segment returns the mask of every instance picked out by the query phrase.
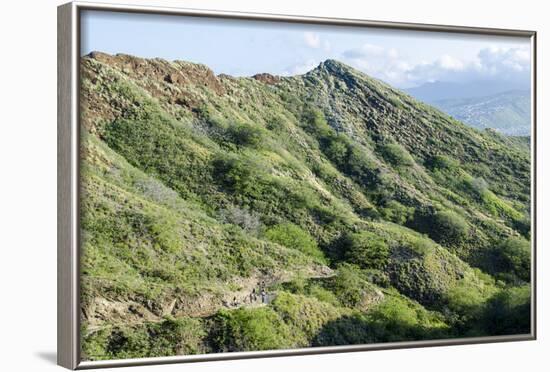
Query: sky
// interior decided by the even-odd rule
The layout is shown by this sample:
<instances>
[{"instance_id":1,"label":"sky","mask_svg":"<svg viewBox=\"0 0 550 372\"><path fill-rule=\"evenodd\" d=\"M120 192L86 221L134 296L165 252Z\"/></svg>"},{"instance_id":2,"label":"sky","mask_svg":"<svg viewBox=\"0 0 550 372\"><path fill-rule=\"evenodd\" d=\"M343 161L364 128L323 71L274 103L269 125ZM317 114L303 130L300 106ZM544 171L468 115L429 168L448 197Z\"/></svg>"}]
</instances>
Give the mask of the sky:
<instances>
[{"instance_id":1,"label":"sky","mask_svg":"<svg viewBox=\"0 0 550 372\"><path fill-rule=\"evenodd\" d=\"M183 60L208 65L216 74L223 73L235 76L250 76L257 73L266 72L276 75L295 75L307 72L326 59L336 59L399 88L410 88L437 81L464 83L482 80L494 80L514 82L526 87L530 86L530 38L485 36L338 26L284 23L278 22L233 20L214 18L92 11L83 11L81 22L81 55L100 50L110 54L124 53L146 58L163 58L169 60Z\"/></svg>"}]
</instances>

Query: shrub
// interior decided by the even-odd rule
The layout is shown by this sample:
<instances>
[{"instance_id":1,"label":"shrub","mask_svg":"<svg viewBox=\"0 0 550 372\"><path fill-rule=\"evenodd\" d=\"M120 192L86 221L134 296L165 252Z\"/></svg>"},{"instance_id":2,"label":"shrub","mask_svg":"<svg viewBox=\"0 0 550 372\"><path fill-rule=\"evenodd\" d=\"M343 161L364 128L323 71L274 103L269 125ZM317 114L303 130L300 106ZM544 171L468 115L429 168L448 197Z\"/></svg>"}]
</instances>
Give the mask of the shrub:
<instances>
[{"instance_id":1,"label":"shrub","mask_svg":"<svg viewBox=\"0 0 550 372\"><path fill-rule=\"evenodd\" d=\"M377 306L367 314L367 318L372 336L377 342L386 342L440 338L445 336L448 329L448 327L443 321L441 317L424 309L423 307L404 298L391 296Z\"/></svg>"},{"instance_id":2,"label":"shrub","mask_svg":"<svg viewBox=\"0 0 550 372\"><path fill-rule=\"evenodd\" d=\"M468 332L471 327L472 323L478 319L481 314L482 308L484 304L487 300L487 296L483 292L478 290L474 290L471 286L467 285L463 282L459 282L456 286L450 288L444 295L444 303L445 315L449 322L453 324L453 328L461 334Z\"/></svg>"},{"instance_id":3,"label":"shrub","mask_svg":"<svg viewBox=\"0 0 550 372\"><path fill-rule=\"evenodd\" d=\"M366 313L357 313L341 317L326 324L313 341L313 345L318 346L363 344L377 342L389 342L440 338L448 336L448 327L436 313L429 312L419 305L400 297L391 296L371 310Z\"/></svg>"},{"instance_id":4,"label":"shrub","mask_svg":"<svg viewBox=\"0 0 550 372\"><path fill-rule=\"evenodd\" d=\"M151 324L148 328L148 333L151 345L149 353L149 356L164 356L173 354L180 355L184 355L197 354L204 351L203 340L206 334L202 321L199 319L184 317L180 318L167 317L162 322L155 324Z\"/></svg>"},{"instance_id":5,"label":"shrub","mask_svg":"<svg viewBox=\"0 0 550 372\"><path fill-rule=\"evenodd\" d=\"M214 178L234 192L246 192L252 190L256 181L255 176L257 167L250 161L235 157L224 157L220 156L214 160L213 164L214 170Z\"/></svg>"},{"instance_id":6,"label":"shrub","mask_svg":"<svg viewBox=\"0 0 550 372\"><path fill-rule=\"evenodd\" d=\"M143 178L135 181L134 185L138 190L142 192L144 196L153 200L160 203L168 203L172 204L176 201L179 196L175 191L165 186L159 181L153 178Z\"/></svg>"},{"instance_id":7,"label":"shrub","mask_svg":"<svg viewBox=\"0 0 550 372\"><path fill-rule=\"evenodd\" d=\"M339 135L330 139L328 144L324 152L330 160L340 167L344 167L346 164L348 159L349 145L349 140L343 135Z\"/></svg>"},{"instance_id":8,"label":"shrub","mask_svg":"<svg viewBox=\"0 0 550 372\"><path fill-rule=\"evenodd\" d=\"M201 103L198 107L194 108L193 111L200 119L205 120L209 120L212 114L212 111L208 105L204 103Z\"/></svg>"},{"instance_id":9,"label":"shrub","mask_svg":"<svg viewBox=\"0 0 550 372\"><path fill-rule=\"evenodd\" d=\"M289 328L282 320L275 311L267 307L253 309L241 308L232 311L224 310L219 311L214 318L216 332L213 336L213 341L218 352L245 351L250 351L274 349L288 348L293 346L292 341L293 339Z\"/></svg>"},{"instance_id":10,"label":"shrub","mask_svg":"<svg viewBox=\"0 0 550 372\"><path fill-rule=\"evenodd\" d=\"M334 131L328 124L322 111L310 107L306 107L302 114L302 121L304 122L306 131L311 134L318 138L324 138L333 135Z\"/></svg>"},{"instance_id":11,"label":"shrub","mask_svg":"<svg viewBox=\"0 0 550 372\"><path fill-rule=\"evenodd\" d=\"M319 300L319 301L328 303L334 306L338 306L339 304L338 300L334 293L323 287L318 285L313 285L308 288L308 293L309 295L314 297Z\"/></svg>"},{"instance_id":12,"label":"shrub","mask_svg":"<svg viewBox=\"0 0 550 372\"><path fill-rule=\"evenodd\" d=\"M518 237L513 237L505 240L495 248L493 261L494 260L496 268L496 272L503 274L508 274L508 280L516 278L526 282L530 282L530 271L531 249L529 241Z\"/></svg>"},{"instance_id":13,"label":"shrub","mask_svg":"<svg viewBox=\"0 0 550 372\"><path fill-rule=\"evenodd\" d=\"M375 341L372 333L371 332L370 325L364 314L358 313L360 314L355 314L343 316L333 321L327 323L321 330L314 339L312 343L313 346L326 346L345 345L364 344L371 343Z\"/></svg>"},{"instance_id":14,"label":"shrub","mask_svg":"<svg viewBox=\"0 0 550 372\"><path fill-rule=\"evenodd\" d=\"M279 90L278 88L277 92L278 92L280 97L284 104L284 107L291 112L295 114L300 113L301 110L303 105L301 100L298 98L296 94L292 94L292 91L287 91Z\"/></svg>"},{"instance_id":15,"label":"shrub","mask_svg":"<svg viewBox=\"0 0 550 372\"><path fill-rule=\"evenodd\" d=\"M526 216L525 216L520 218L512 220L512 224L515 230L519 232L523 236L530 241L530 237L531 223L530 217Z\"/></svg>"},{"instance_id":16,"label":"shrub","mask_svg":"<svg viewBox=\"0 0 550 372\"><path fill-rule=\"evenodd\" d=\"M106 350L107 354L117 358L131 358L137 356L148 355L148 340L145 332L136 331L131 329L115 328L108 338L107 341Z\"/></svg>"},{"instance_id":17,"label":"shrub","mask_svg":"<svg viewBox=\"0 0 550 372\"><path fill-rule=\"evenodd\" d=\"M429 229L429 234L431 238L440 243L447 246L458 245L467 237L468 231L468 225L464 218L452 211L439 211L431 216L431 226Z\"/></svg>"},{"instance_id":18,"label":"shrub","mask_svg":"<svg viewBox=\"0 0 550 372\"><path fill-rule=\"evenodd\" d=\"M309 233L305 231L298 226L291 223L282 223L268 229L265 233L266 238L271 241L285 246L289 248L298 250L321 261L324 261L324 256L322 252L318 247L316 242Z\"/></svg>"},{"instance_id":19,"label":"shrub","mask_svg":"<svg viewBox=\"0 0 550 372\"><path fill-rule=\"evenodd\" d=\"M380 151L385 160L394 166L398 167L410 166L415 162L411 156L406 149L397 143L387 143L380 146Z\"/></svg>"},{"instance_id":20,"label":"shrub","mask_svg":"<svg viewBox=\"0 0 550 372\"><path fill-rule=\"evenodd\" d=\"M439 306L445 286L451 278L452 273L447 272L441 263L443 261L435 257L426 258L426 255L421 255L412 250L410 247L396 247L392 253L392 259L388 265L387 270L391 285L397 289L402 294L426 306Z\"/></svg>"},{"instance_id":21,"label":"shrub","mask_svg":"<svg viewBox=\"0 0 550 372\"><path fill-rule=\"evenodd\" d=\"M344 263L339 265L336 271L336 275L331 279L330 288L339 300L344 306L354 307L359 305L362 301L369 287L368 283L361 277L361 270L356 266L348 263Z\"/></svg>"},{"instance_id":22,"label":"shrub","mask_svg":"<svg viewBox=\"0 0 550 372\"><path fill-rule=\"evenodd\" d=\"M512 222L516 221L520 221L526 217L523 214L519 212L508 202L500 198L492 192L486 189L484 193L480 195L484 208L492 214L492 215L500 217Z\"/></svg>"},{"instance_id":23,"label":"shrub","mask_svg":"<svg viewBox=\"0 0 550 372\"><path fill-rule=\"evenodd\" d=\"M470 183L470 187L475 194L481 196L488 190L488 184L482 177L478 177L473 179Z\"/></svg>"},{"instance_id":24,"label":"shrub","mask_svg":"<svg viewBox=\"0 0 550 372\"><path fill-rule=\"evenodd\" d=\"M279 292L272 305L275 310L287 325L291 327L295 342L303 346L309 346L310 341L328 321L336 319L340 314L340 308L335 307L327 303L321 302L314 298L298 295L291 294L287 292Z\"/></svg>"},{"instance_id":25,"label":"shrub","mask_svg":"<svg viewBox=\"0 0 550 372\"><path fill-rule=\"evenodd\" d=\"M284 289L296 294L305 294L308 286L308 281L306 277L300 273L299 274L293 277L293 279L288 282L284 283L282 286Z\"/></svg>"},{"instance_id":26,"label":"shrub","mask_svg":"<svg viewBox=\"0 0 550 372\"><path fill-rule=\"evenodd\" d=\"M459 166L458 161L452 158L448 157L444 155L436 155L428 159L427 165L434 170L446 170L451 171L456 170Z\"/></svg>"},{"instance_id":27,"label":"shrub","mask_svg":"<svg viewBox=\"0 0 550 372\"><path fill-rule=\"evenodd\" d=\"M220 210L220 218L222 222L236 225L240 227L248 233L253 235L257 235L259 233L261 225L260 218L258 214L249 210L236 207L229 207L231 208Z\"/></svg>"},{"instance_id":28,"label":"shrub","mask_svg":"<svg viewBox=\"0 0 550 372\"><path fill-rule=\"evenodd\" d=\"M179 318L169 317L158 323L146 323L130 327L115 327L111 329L107 328L98 332L92 332L83 338L83 351L90 360L131 358L197 354L205 352L204 341L206 334L202 320L185 317Z\"/></svg>"},{"instance_id":29,"label":"shrub","mask_svg":"<svg viewBox=\"0 0 550 372\"><path fill-rule=\"evenodd\" d=\"M228 133L231 140L236 144L240 146L246 146L250 147L255 148L259 147L264 137L261 128L247 124L242 123L238 123L233 125L228 128Z\"/></svg>"},{"instance_id":30,"label":"shrub","mask_svg":"<svg viewBox=\"0 0 550 372\"><path fill-rule=\"evenodd\" d=\"M361 184L366 186L377 185L381 183L378 176L379 166L374 160L372 155L357 145L350 146L347 162L346 172L359 180Z\"/></svg>"},{"instance_id":31,"label":"shrub","mask_svg":"<svg viewBox=\"0 0 550 372\"><path fill-rule=\"evenodd\" d=\"M365 231L363 232L348 235L345 247L346 252L345 257L346 261L355 264L364 269L379 269L384 268L388 261L389 253L389 247L380 237L370 232Z\"/></svg>"},{"instance_id":32,"label":"shrub","mask_svg":"<svg viewBox=\"0 0 550 372\"><path fill-rule=\"evenodd\" d=\"M479 327L483 335L499 335L528 334L531 330L531 306L530 285L507 288L498 293L489 300L485 306L483 313L479 319Z\"/></svg>"},{"instance_id":33,"label":"shrub","mask_svg":"<svg viewBox=\"0 0 550 372\"><path fill-rule=\"evenodd\" d=\"M267 120L266 127L266 128L272 131L277 132L281 131L284 127L285 126L283 117L275 116Z\"/></svg>"},{"instance_id":34,"label":"shrub","mask_svg":"<svg viewBox=\"0 0 550 372\"><path fill-rule=\"evenodd\" d=\"M413 216L414 212L414 207L407 207L400 203L394 200L390 200L390 201L386 203L384 207L381 209L381 213L384 219L391 221L398 224L404 225Z\"/></svg>"}]
</instances>

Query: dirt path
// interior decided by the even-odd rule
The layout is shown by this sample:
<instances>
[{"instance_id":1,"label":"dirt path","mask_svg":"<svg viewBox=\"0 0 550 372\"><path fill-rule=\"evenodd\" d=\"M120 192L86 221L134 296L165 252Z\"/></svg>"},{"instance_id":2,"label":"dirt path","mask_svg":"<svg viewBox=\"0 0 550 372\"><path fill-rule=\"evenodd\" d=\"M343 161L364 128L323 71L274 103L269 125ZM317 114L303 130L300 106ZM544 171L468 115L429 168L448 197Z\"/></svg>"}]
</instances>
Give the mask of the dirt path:
<instances>
[{"instance_id":1,"label":"dirt path","mask_svg":"<svg viewBox=\"0 0 550 372\"><path fill-rule=\"evenodd\" d=\"M225 285L226 288L236 288L219 294L209 293L204 293L200 296L178 297L156 303L144 303L138 300L127 299L123 301L109 299L102 297L95 297L82 311L82 318L86 320L88 333L113 325L124 325L128 326L161 321L167 316L181 317L185 316L196 317L209 317L221 309L253 308L265 306L275 299L277 293L268 289L275 285L288 282L297 277L292 273L282 272L269 275L254 275L247 278L239 278ZM306 279L327 278L333 276L333 271L327 267L320 266L305 275ZM262 299L262 288L266 295Z\"/></svg>"}]
</instances>

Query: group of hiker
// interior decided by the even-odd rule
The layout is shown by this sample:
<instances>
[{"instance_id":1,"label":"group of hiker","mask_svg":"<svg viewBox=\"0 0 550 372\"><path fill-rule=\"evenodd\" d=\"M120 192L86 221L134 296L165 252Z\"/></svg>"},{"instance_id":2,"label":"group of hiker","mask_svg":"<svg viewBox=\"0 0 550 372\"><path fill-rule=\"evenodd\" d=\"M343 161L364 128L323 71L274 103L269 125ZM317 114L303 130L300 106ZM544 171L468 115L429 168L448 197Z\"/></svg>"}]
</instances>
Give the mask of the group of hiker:
<instances>
[{"instance_id":1,"label":"group of hiker","mask_svg":"<svg viewBox=\"0 0 550 372\"><path fill-rule=\"evenodd\" d=\"M261 299L261 303L266 303L268 302L268 298L267 293L265 289L265 283L265 281L258 282L258 286L259 290L257 293L255 286L249 296L251 304L253 302L255 302L258 300L258 292L260 293Z\"/></svg>"},{"instance_id":2,"label":"group of hiker","mask_svg":"<svg viewBox=\"0 0 550 372\"><path fill-rule=\"evenodd\" d=\"M260 281L262 282L258 282L257 286L252 289L252 291L247 298L244 299L244 302L254 303L258 301L258 299L260 299L262 304L267 304L268 302L268 295L266 290L265 281ZM232 306L237 307L240 305L239 301L238 301L236 296L235 295L231 304Z\"/></svg>"}]
</instances>

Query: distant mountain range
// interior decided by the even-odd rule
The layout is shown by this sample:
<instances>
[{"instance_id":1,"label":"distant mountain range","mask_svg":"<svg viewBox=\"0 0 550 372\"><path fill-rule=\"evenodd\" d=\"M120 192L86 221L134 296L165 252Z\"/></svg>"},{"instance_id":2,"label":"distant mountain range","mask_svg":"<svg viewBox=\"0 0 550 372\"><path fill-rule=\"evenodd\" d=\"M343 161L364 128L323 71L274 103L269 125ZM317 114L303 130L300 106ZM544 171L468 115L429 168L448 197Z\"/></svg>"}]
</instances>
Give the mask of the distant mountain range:
<instances>
[{"instance_id":1,"label":"distant mountain range","mask_svg":"<svg viewBox=\"0 0 550 372\"><path fill-rule=\"evenodd\" d=\"M485 80L478 80L466 83L446 82L438 81L426 83L417 87L406 89L405 91L419 100L426 102L432 102L441 100L465 98L484 97L510 91L527 90L531 87L528 85L507 81Z\"/></svg>"},{"instance_id":2,"label":"distant mountain range","mask_svg":"<svg viewBox=\"0 0 550 372\"><path fill-rule=\"evenodd\" d=\"M478 129L492 128L505 135L518 136L529 136L531 124L530 105L530 91L522 86L514 83L487 81L479 81L466 84L440 82L428 83L419 87L408 89L407 92L416 98L426 102L438 108L444 112L465 123Z\"/></svg>"},{"instance_id":3,"label":"distant mountain range","mask_svg":"<svg viewBox=\"0 0 550 372\"><path fill-rule=\"evenodd\" d=\"M530 91L511 91L490 96L459 99L450 99L431 102L433 105L457 119L478 129L492 128L506 135L519 136L530 136Z\"/></svg>"}]
</instances>

